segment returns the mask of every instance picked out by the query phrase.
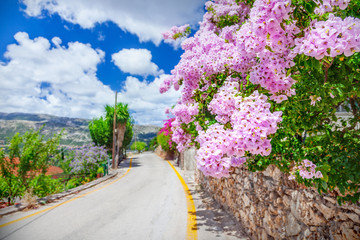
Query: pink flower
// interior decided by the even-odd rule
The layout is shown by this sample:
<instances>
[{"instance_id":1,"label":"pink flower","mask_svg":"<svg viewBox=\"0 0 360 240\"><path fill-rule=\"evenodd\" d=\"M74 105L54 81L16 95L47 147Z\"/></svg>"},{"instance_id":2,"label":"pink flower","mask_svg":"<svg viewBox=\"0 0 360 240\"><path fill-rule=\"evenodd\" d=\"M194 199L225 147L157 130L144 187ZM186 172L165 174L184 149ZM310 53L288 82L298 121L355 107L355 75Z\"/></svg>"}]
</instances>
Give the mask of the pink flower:
<instances>
[{"instance_id":1,"label":"pink flower","mask_svg":"<svg viewBox=\"0 0 360 240\"><path fill-rule=\"evenodd\" d=\"M316 95L314 95L310 96L311 103L310 104L310 105L315 106L316 102L321 100L323 98L319 97L316 97Z\"/></svg>"},{"instance_id":2,"label":"pink flower","mask_svg":"<svg viewBox=\"0 0 360 240\"><path fill-rule=\"evenodd\" d=\"M189 24L185 24L185 25L177 27L178 26L173 26L171 29L166 32L162 34L164 39L169 39L176 40L176 39L181 37L185 37L189 35L190 29Z\"/></svg>"},{"instance_id":3,"label":"pink flower","mask_svg":"<svg viewBox=\"0 0 360 240\"><path fill-rule=\"evenodd\" d=\"M315 174L315 178L323 178L323 176L321 172L322 171L317 171Z\"/></svg>"}]
</instances>

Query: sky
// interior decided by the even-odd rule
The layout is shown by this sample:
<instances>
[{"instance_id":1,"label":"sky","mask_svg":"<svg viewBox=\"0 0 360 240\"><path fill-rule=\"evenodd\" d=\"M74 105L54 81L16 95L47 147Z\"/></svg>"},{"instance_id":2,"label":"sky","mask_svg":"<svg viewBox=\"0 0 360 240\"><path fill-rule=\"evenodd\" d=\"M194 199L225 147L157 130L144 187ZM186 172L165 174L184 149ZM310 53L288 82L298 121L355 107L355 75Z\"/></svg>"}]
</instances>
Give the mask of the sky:
<instances>
[{"instance_id":1,"label":"sky","mask_svg":"<svg viewBox=\"0 0 360 240\"><path fill-rule=\"evenodd\" d=\"M17 112L50 114L58 116L91 119L99 117L104 113L105 104L114 105L116 90L118 101L128 104L132 116L137 124L152 125L161 125L166 118L165 109L175 104L181 94L173 89L163 95L158 92L161 83L179 61L183 52L179 42L164 42L161 34L176 25L190 24L194 33L204 13L204 0L198 0L52 0L0 0L0 112L12 113Z\"/></svg>"}]
</instances>

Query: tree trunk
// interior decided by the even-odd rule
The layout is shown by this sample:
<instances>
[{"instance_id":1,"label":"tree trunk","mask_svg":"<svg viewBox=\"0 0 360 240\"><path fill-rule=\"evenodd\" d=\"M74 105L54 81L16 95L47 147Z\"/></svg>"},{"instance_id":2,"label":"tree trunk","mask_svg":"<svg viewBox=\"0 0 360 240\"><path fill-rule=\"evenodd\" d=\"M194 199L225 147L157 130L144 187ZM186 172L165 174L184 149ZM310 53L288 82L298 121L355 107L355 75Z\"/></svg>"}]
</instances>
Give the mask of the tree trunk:
<instances>
[{"instance_id":1,"label":"tree trunk","mask_svg":"<svg viewBox=\"0 0 360 240\"><path fill-rule=\"evenodd\" d=\"M117 167L119 163L122 159L119 157L123 154L121 154L121 150L123 143L125 133L126 129L126 122L124 123L118 123L117 126L117 135L116 154L115 163Z\"/></svg>"}]
</instances>

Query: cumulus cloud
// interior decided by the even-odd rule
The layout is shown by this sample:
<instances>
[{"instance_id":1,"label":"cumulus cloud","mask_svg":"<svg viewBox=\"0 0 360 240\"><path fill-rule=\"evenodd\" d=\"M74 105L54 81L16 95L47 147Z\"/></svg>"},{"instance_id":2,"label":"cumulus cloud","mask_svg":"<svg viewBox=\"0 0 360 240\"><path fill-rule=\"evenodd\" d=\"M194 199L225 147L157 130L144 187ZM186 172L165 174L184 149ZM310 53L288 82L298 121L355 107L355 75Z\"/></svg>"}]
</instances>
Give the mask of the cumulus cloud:
<instances>
[{"instance_id":1,"label":"cumulus cloud","mask_svg":"<svg viewBox=\"0 0 360 240\"><path fill-rule=\"evenodd\" d=\"M17 112L46 113L61 116L89 118L98 116L102 114L104 105L112 103L114 95L113 91L96 77L97 65L103 61L105 53L98 49L94 49L88 44L77 42L71 42L66 46L61 45L61 39L57 37L51 39L52 45L47 38L39 37L30 40L27 33L23 32L18 32L14 37L18 43L9 45L4 56L9 61L0 64L0 80L1 84L0 93L0 110L6 112Z\"/></svg>"},{"instance_id":2,"label":"cumulus cloud","mask_svg":"<svg viewBox=\"0 0 360 240\"><path fill-rule=\"evenodd\" d=\"M159 86L168 75L163 74L155 79L153 82L140 81L139 79L131 76L127 77L123 90L119 93L118 97L118 101L123 102L128 104L131 111L135 111L131 115L136 119L137 123L141 124L162 125L164 119L167 119L167 115L165 113L165 109L174 105L177 101L180 96L180 92L172 89L167 92L163 94L159 94Z\"/></svg>"},{"instance_id":3,"label":"cumulus cloud","mask_svg":"<svg viewBox=\"0 0 360 240\"><path fill-rule=\"evenodd\" d=\"M67 46L61 45L62 41L57 36L50 40L42 37L30 39L26 32L18 32L15 36L17 43L9 45L4 56L8 61L4 63L0 62L0 109L4 112L16 112L41 113L71 117L78 117L90 119L94 117L98 117L103 114L105 104L113 104L114 98L114 92L96 77L97 65L103 61L105 54L102 50L94 49L88 44L76 42L70 42ZM127 77L123 87L118 96L118 101L127 103L137 124L149 124L162 125L162 120L166 119L165 108L174 105L181 94L172 90L164 94L159 94L159 86L167 75L162 74L152 82L142 81L134 77Z\"/></svg>"},{"instance_id":4,"label":"cumulus cloud","mask_svg":"<svg viewBox=\"0 0 360 240\"><path fill-rule=\"evenodd\" d=\"M140 75L144 76L151 75L156 76L162 74L163 72L161 69L160 72L158 67L155 63L151 62L152 56L150 51L146 49L135 49L124 49L112 55L112 61L118 66L121 71L135 75Z\"/></svg>"},{"instance_id":5,"label":"cumulus cloud","mask_svg":"<svg viewBox=\"0 0 360 240\"><path fill-rule=\"evenodd\" d=\"M74 24L78 24L83 28L92 28L98 23L103 23L107 21L111 21L118 25L122 30L127 31L138 36L140 42L151 41L158 45L161 41L162 37L161 33L167 31L170 27L175 25L179 26L187 23L194 25L202 19L204 0L160 0L144 1L134 0L130 1L122 0L123 1L115 0L56 0L22 0L25 6L24 10L27 15L37 17L41 17L45 14L57 14L63 19Z\"/></svg>"}]
</instances>

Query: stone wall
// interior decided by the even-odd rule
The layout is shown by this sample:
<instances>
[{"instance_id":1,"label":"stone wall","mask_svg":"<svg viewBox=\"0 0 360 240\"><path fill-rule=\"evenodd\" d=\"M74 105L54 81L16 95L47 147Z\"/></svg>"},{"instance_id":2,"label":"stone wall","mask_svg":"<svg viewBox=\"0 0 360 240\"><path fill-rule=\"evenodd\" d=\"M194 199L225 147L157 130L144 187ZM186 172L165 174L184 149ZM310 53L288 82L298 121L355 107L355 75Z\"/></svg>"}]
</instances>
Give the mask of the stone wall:
<instances>
[{"instance_id":1,"label":"stone wall","mask_svg":"<svg viewBox=\"0 0 360 240\"><path fill-rule=\"evenodd\" d=\"M161 148L160 144L155 150L154 152L160 157L166 160L173 160L177 157L177 153L172 151L165 151Z\"/></svg>"},{"instance_id":2,"label":"stone wall","mask_svg":"<svg viewBox=\"0 0 360 240\"><path fill-rule=\"evenodd\" d=\"M246 170L245 167L233 168L231 173L231 177L227 178L218 179L211 177L205 177L202 173L196 172L197 180L201 187L212 195L216 201L222 205L224 209L234 216L246 227L249 234L254 239L360 239L360 204L345 204L340 207L337 203L336 198L329 195L319 195L316 190L299 186L296 182L288 180L286 174L281 173L275 166L269 166L266 171L254 173Z\"/></svg>"}]
</instances>

